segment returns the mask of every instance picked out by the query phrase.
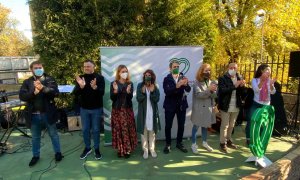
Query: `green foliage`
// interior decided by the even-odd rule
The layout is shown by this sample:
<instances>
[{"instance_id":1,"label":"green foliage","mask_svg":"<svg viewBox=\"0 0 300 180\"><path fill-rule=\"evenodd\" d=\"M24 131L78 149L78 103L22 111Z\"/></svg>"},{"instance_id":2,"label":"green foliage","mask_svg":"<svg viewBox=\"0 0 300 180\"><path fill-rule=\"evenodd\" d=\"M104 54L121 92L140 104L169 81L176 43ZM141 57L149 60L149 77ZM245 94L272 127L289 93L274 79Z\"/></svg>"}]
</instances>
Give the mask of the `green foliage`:
<instances>
[{"instance_id":1,"label":"green foliage","mask_svg":"<svg viewBox=\"0 0 300 180\"><path fill-rule=\"evenodd\" d=\"M205 45L207 59L212 58L215 44L215 38L217 30L211 21L213 16L210 10L211 4L204 0L198 1L195 3L191 0L178 1L180 0L168 1L164 0L150 1L146 2L141 0L91 0L84 2L80 0L30 0L29 3L34 14L33 18L35 51L40 55L41 60L45 62L47 71L57 78L59 83L72 83L75 73L80 73L83 60L87 58L98 59L99 54L98 47L103 46L142 46L193 45Z\"/></svg>"},{"instance_id":2,"label":"green foliage","mask_svg":"<svg viewBox=\"0 0 300 180\"><path fill-rule=\"evenodd\" d=\"M209 63L225 63L229 61L244 62L250 63L260 58L262 32L264 43L264 55L270 55L273 59L276 55L298 49L300 45L299 22L300 5L299 0L279 0L275 3L271 1L250 0L224 0L220 1L210 0L174 0L170 1L164 0L89 0L85 1L79 0L28 0L33 12L34 35L34 48L46 65L47 71L57 78L60 84L68 84L73 82L75 74L81 72L82 61L88 58L99 59L99 46L161 46L198 45L204 47L204 60ZM258 18L257 13L258 9L263 9L267 12L264 18Z\"/></svg>"}]
</instances>

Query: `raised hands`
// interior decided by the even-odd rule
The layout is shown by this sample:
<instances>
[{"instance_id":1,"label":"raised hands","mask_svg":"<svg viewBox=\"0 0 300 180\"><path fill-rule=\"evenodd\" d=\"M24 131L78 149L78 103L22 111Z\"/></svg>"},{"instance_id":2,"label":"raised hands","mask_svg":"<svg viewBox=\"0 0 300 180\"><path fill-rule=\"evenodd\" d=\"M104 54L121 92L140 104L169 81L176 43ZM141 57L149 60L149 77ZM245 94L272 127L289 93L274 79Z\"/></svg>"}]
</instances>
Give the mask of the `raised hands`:
<instances>
[{"instance_id":1,"label":"raised hands","mask_svg":"<svg viewBox=\"0 0 300 180\"><path fill-rule=\"evenodd\" d=\"M90 83L90 84L92 88L93 89L95 89L93 90L97 89L96 78L94 78Z\"/></svg>"},{"instance_id":2,"label":"raised hands","mask_svg":"<svg viewBox=\"0 0 300 180\"><path fill-rule=\"evenodd\" d=\"M41 82L39 81L41 80L37 80L35 81L34 82L34 88L35 86L34 94L38 94L43 88L43 86Z\"/></svg>"},{"instance_id":3,"label":"raised hands","mask_svg":"<svg viewBox=\"0 0 300 180\"><path fill-rule=\"evenodd\" d=\"M126 89L126 91L128 94L131 93L131 84L129 84Z\"/></svg>"},{"instance_id":4,"label":"raised hands","mask_svg":"<svg viewBox=\"0 0 300 180\"><path fill-rule=\"evenodd\" d=\"M236 89L238 87L243 87L245 84L245 80L238 80L235 85Z\"/></svg>"},{"instance_id":5,"label":"raised hands","mask_svg":"<svg viewBox=\"0 0 300 180\"><path fill-rule=\"evenodd\" d=\"M180 79L176 85L176 88L180 88L182 86L187 86L188 84L188 78L184 77L181 79Z\"/></svg>"},{"instance_id":6,"label":"raised hands","mask_svg":"<svg viewBox=\"0 0 300 180\"><path fill-rule=\"evenodd\" d=\"M84 77L81 78L77 75L75 78L81 89L83 89L85 87L86 83Z\"/></svg>"},{"instance_id":7,"label":"raised hands","mask_svg":"<svg viewBox=\"0 0 300 180\"><path fill-rule=\"evenodd\" d=\"M113 82L113 87L114 93L117 93L118 91L118 86L116 81Z\"/></svg>"}]
</instances>

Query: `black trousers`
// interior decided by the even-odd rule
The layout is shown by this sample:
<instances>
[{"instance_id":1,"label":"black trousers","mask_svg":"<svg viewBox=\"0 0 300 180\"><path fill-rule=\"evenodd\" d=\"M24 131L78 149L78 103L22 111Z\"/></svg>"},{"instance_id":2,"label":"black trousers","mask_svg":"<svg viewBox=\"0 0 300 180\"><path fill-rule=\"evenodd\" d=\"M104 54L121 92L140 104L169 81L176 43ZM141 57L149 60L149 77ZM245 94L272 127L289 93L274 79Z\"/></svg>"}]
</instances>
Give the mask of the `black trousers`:
<instances>
[{"instance_id":1,"label":"black trousers","mask_svg":"<svg viewBox=\"0 0 300 180\"><path fill-rule=\"evenodd\" d=\"M182 140L184 132L184 127L186 115L186 109L182 110L179 108L178 107L175 111L169 110L165 110L165 130L166 146L171 145L171 132L174 116L175 118L175 113L177 117L178 130L177 131L177 144L183 143L182 142Z\"/></svg>"}]
</instances>

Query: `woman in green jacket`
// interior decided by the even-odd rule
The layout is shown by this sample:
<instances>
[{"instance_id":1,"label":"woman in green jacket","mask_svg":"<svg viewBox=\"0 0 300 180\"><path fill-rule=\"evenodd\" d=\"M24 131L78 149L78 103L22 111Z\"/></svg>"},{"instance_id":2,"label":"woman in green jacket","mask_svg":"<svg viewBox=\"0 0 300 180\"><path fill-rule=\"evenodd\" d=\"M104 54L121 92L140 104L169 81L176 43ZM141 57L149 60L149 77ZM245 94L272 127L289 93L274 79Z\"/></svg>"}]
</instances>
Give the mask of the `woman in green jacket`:
<instances>
[{"instance_id":1,"label":"woman in green jacket","mask_svg":"<svg viewBox=\"0 0 300 180\"><path fill-rule=\"evenodd\" d=\"M155 134L161 129L158 108L157 104L160 97L160 93L158 88L155 83L156 77L152 70L148 69L143 74L143 82L139 83L137 87L137 95L136 95L138 103L137 129L138 133L141 133L142 147L144 151L143 158L147 160L149 151L150 149L151 156L155 158L157 155L155 151Z\"/></svg>"}]
</instances>

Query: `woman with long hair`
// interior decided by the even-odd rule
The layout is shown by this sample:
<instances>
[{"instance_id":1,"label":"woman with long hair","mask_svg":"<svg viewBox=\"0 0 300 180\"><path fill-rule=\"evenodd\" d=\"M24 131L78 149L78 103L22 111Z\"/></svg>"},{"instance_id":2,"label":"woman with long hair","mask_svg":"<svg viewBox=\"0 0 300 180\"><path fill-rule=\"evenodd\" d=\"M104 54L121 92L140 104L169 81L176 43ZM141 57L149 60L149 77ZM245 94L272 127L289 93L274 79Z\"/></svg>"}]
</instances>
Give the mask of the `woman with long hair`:
<instances>
[{"instance_id":1,"label":"woman with long hair","mask_svg":"<svg viewBox=\"0 0 300 180\"><path fill-rule=\"evenodd\" d=\"M213 149L208 145L207 140L207 128L212 126L212 124L216 123L215 106L215 98L218 98L216 93L217 89L217 83L211 80L211 69L210 65L205 63L198 69L193 87L193 98L192 109L191 120L193 124L192 133L192 144L191 148L194 154L198 154L198 148L196 140L196 136L198 128L201 127L202 139L202 145L207 151L211 152Z\"/></svg>"},{"instance_id":2,"label":"woman with long hair","mask_svg":"<svg viewBox=\"0 0 300 180\"><path fill-rule=\"evenodd\" d=\"M252 88L254 92L254 96L252 105L250 109L247 117L246 134L246 144L249 145L250 143L250 133L251 119L252 115L256 110L257 109L262 107L265 105L270 105L270 100L271 100L270 96L271 94L275 94L276 90L274 86L274 81L275 83L276 79L271 79L270 74L271 76L271 69L269 65L265 64L261 64L258 68L253 79L252 80Z\"/></svg>"},{"instance_id":3,"label":"woman with long hair","mask_svg":"<svg viewBox=\"0 0 300 180\"><path fill-rule=\"evenodd\" d=\"M147 160L149 151L150 151L152 157L157 157L157 153L155 151L155 136L160 129L161 129L159 115L158 106L157 104L160 98L160 93L158 87L155 82L156 76L152 70L148 68L143 74L143 81L137 85L137 93L136 97L138 102L138 106L137 127L137 131L141 134L142 146L144 152L142 157Z\"/></svg>"},{"instance_id":4,"label":"woman with long hair","mask_svg":"<svg viewBox=\"0 0 300 180\"><path fill-rule=\"evenodd\" d=\"M111 123L112 133L112 144L113 148L117 149L118 157L122 157L129 158L131 152L133 152L137 145L137 137L133 110L132 106L133 88L133 84L130 80L129 72L125 65L119 65L117 69L116 74L115 81L111 82L110 93L110 97L112 101Z\"/></svg>"}]
</instances>

